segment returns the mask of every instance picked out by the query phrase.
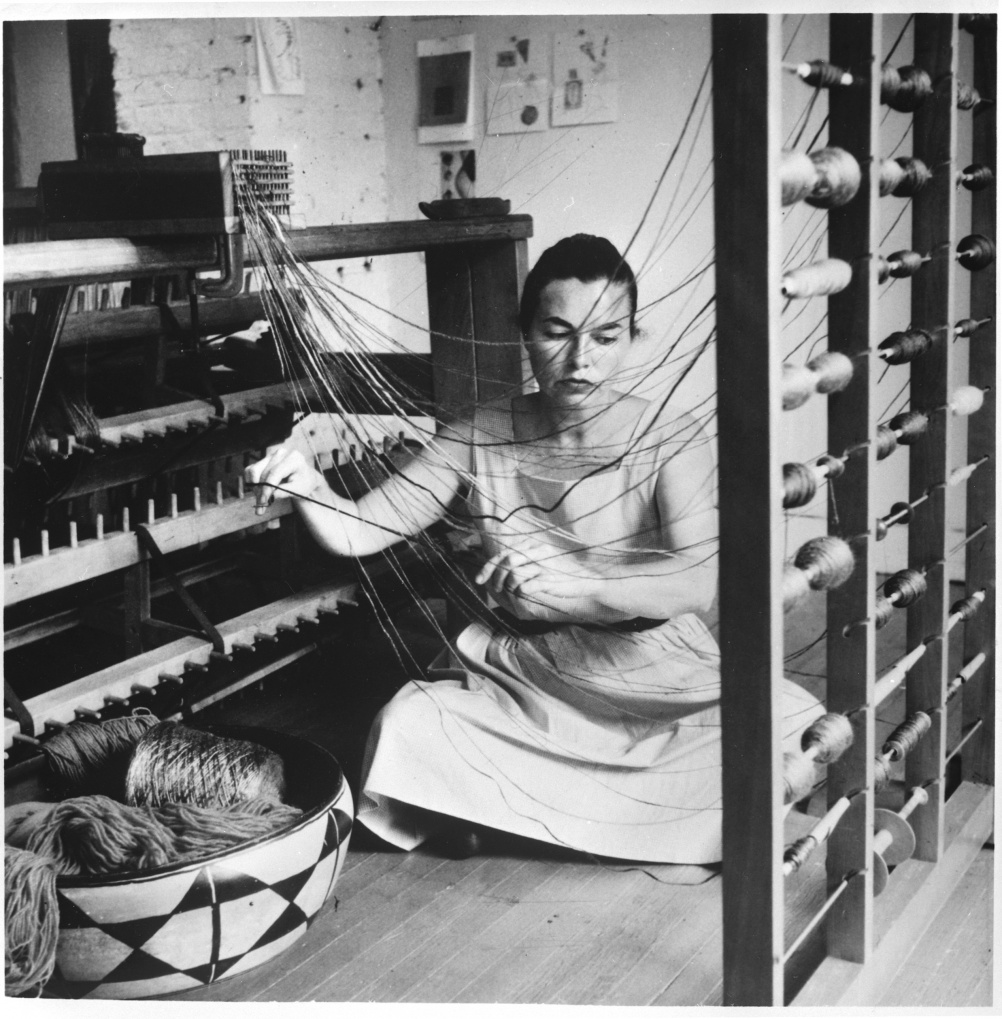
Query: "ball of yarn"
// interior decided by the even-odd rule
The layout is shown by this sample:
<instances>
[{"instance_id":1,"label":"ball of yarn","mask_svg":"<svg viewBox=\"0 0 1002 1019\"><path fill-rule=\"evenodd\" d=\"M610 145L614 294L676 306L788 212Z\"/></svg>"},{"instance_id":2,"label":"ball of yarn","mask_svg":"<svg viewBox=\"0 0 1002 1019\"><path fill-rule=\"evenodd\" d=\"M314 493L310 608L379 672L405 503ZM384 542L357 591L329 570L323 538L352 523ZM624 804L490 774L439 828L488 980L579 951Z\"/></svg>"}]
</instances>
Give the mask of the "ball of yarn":
<instances>
[{"instance_id":1,"label":"ball of yarn","mask_svg":"<svg viewBox=\"0 0 1002 1019\"><path fill-rule=\"evenodd\" d=\"M827 590L836 588L845 582L851 574L855 565L854 555L847 542L834 536L824 535L810 540L800 547L794 559L794 566L805 573L810 587L815 590Z\"/></svg>"},{"instance_id":2,"label":"ball of yarn","mask_svg":"<svg viewBox=\"0 0 1002 1019\"><path fill-rule=\"evenodd\" d=\"M238 801L262 797L281 801L284 794L284 768L280 757L272 751L252 742L221 737L173 723L162 723L153 727L137 742L126 776L126 802L133 805L157 805L172 802L192 803L202 806L224 806Z\"/></svg>"},{"instance_id":3,"label":"ball of yarn","mask_svg":"<svg viewBox=\"0 0 1002 1019\"><path fill-rule=\"evenodd\" d=\"M891 576L884 584L884 592L888 599L893 600L898 607L907 607L919 599L927 590L927 579L920 571L912 569L905 569Z\"/></svg>"},{"instance_id":4,"label":"ball of yarn","mask_svg":"<svg viewBox=\"0 0 1002 1019\"><path fill-rule=\"evenodd\" d=\"M957 259L961 266L970 271L978 271L985 268L993 263L995 259L995 245L990 239L979 234L973 234L965 237L960 241L957 247Z\"/></svg>"},{"instance_id":5,"label":"ball of yarn","mask_svg":"<svg viewBox=\"0 0 1002 1019\"><path fill-rule=\"evenodd\" d=\"M853 742L854 735L851 723L845 715L838 713L827 713L812 723L804 732L801 739L801 747L805 753L813 751L814 759L821 764L828 764L838 760Z\"/></svg>"},{"instance_id":6,"label":"ball of yarn","mask_svg":"<svg viewBox=\"0 0 1002 1019\"><path fill-rule=\"evenodd\" d=\"M784 274L782 282L782 293L788 298L804 298L830 295L844 290L852 280L852 268L850 264L840 259L825 259L815 263L800 267Z\"/></svg>"},{"instance_id":7,"label":"ball of yarn","mask_svg":"<svg viewBox=\"0 0 1002 1019\"><path fill-rule=\"evenodd\" d=\"M815 373L806 366L796 366L783 363L782 368L781 386L782 396L782 405L784 410L792 410L801 406L816 392L817 377Z\"/></svg>"},{"instance_id":8,"label":"ball of yarn","mask_svg":"<svg viewBox=\"0 0 1002 1019\"><path fill-rule=\"evenodd\" d=\"M984 404L985 393L982 389L972 386L960 386L951 395L950 406L951 413L955 416L968 416L978 411Z\"/></svg>"},{"instance_id":9,"label":"ball of yarn","mask_svg":"<svg viewBox=\"0 0 1002 1019\"><path fill-rule=\"evenodd\" d=\"M852 360L846 355L839 352L825 351L810 360L807 364L808 368L817 374L816 388L819 393L824 394L841 391L847 387L853 376L854 368Z\"/></svg>"},{"instance_id":10,"label":"ball of yarn","mask_svg":"<svg viewBox=\"0 0 1002 1019\"><path fill-rule=\"evenodd\" d=\"M933 340L931 334L924 330L918 329L911 329L904 331L898 331L893 333L881 342L878 349L886 352L884 359L887 364L898 365L910 362L923 354L932 346Z\"/></svg>"},{"instance_id":11,"label":"ball of yarn","mask_svg":"<svg viewBox=\"0 0 1002 1019\"><path fill-rule=\"evenodd\" d=\"M59 914L56 890L56 873L50 861L25 850L5 845L5 992L7 996L38 995L54 973L59 925Z\"/></svg>"},{"instance_id":12,"label":"ball of yarn","mask_svg":"<svg viewBox=\"0 0 1002 1019\"><path fill-rule=\"evenodd\" d=\"M816 776L814 761L802 754L787 752L783 756L784 803L795 803L812 794Z\"/></svg>"},{"instance_id":13,"label":"ball of yarn","mask_svg":"<svg viewBox=\"0 0 1002 1019\"><path fill-rule=\"evenodd\" d=\"M810 194L817 180L818 172L812 159L808 154L787 150L781 153L780 171L782 206L788 206L802 200Z\"/></svg>"},{"instance_id":14,"label":"ball of yarn","mask_svg":"<svg viewBox=\"0 0 1002 1019\"><path fill-rule=\"evenodd\" d=\"M993 170L988 166L983 164L971 164L964 168L959 178L961 184L968 190L974 192L984 190L994 182Z\"/></svg>"},{"instance_id":15,"label":"ball of yarn","mask_svg":"<svg viewBox=\"0 0 1002 1019\"><path fill-rule=\"evenodd\" d=\"M783 504L784 508L796 508L809 504L814 497L817 491L817 478L814 471L802 463L787 463L783 465L784 485L784 493Z\"/></svg>"},{"instance_id":16,"label":"ball of yarn","mask_svg":"<svg viewBox=\"0 0 1002 1019\"><path fill-rule=\"evenodd\" d=\"M896 434L897 441L903 445L912 445L927 433L929 420L928 415L920 411L908 411L893 417L888 424Z\"/></svg>"},{"instance_id":17,"label":"ball of yarn","mask_svg":"<svg viewBox=\"0 0 1002 1019\"><path fill-rule=\"evenodd\" d=\"M120 800L124 798L126 770L134 748L139 738L160 721L153 715L146 712L100 722L74 721L42 744L42 752L64 792L69 795L102 794Z\"/></svg>"},{"instance_id":18,"label":"ball of yarn","mask_svg":"<svg viewBox=\"0 0 1002 1019\"><path fill-rule=\"evenodd\" d=\"M817 180L806 201L813 206L823 208L839 207L848 203L858 192L861 181L861 172L858 162L852 154L838 146L830 146L809 154L817 172Z\"/></svg>"},{"instance_id":19,"label":"ball of yarn","mask_svg":"<svg viewBox=\"0 0 1002 1019\"><path fill-rule=\"evenodd\" d=\"M911 113L918 109L933 90L931 76L924 70L910 64L894 70L886 67L882 73L881 92L881 102L898 112Z\"/></svg>"}]
</instances>

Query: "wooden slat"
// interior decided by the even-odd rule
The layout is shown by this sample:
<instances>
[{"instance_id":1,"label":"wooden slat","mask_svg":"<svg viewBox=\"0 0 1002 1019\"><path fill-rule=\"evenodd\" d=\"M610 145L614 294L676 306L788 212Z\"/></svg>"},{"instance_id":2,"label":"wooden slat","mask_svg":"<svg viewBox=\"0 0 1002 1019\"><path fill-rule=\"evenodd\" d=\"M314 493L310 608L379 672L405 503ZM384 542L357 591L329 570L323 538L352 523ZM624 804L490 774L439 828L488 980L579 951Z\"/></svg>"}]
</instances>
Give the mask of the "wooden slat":
<instances>
[{"instance_id":1,"label":"wooden slat","mask_svg":"<svg viewBox=\"0 0 1002 1019\"><path fill-rule=\"evenodd\" d=\"M965 687L963 695L963 724L968 725L980 718L985 725L962 754L963 776L970 781L994 783L996 560L997 399L995 387L997 378L996 269L995 264L971 276L970 307L966 313L977 319L993 319L970 339L969 383L982 388L993 387L982 409L968 420L967 462L974 462L987 453L990 457L970 478L967 489L967 533L971 533L987 521L991 525L984 535L968 546L965 573L968 593L984 589L987 596L978 615L964 625L964 661L969 661L983 651L988 657L978 676ZM997 37L995 24L974 38L974 68L973 83L983 96L997 99ZM972 162L987 164L997 172L997 105L991 102L972 112ZM972 231L996 240L998 184L971 196Z\"/></svg>"},{"instance_id":2,"label":"wooden slat","mask_svg":"<svg viewBox=\"0 0 1002 1019\"><path fill-rule=\"evenodd\" d=\"M748 1006L782 1004L782 808L781 723L782 641L781 584L782 550L775 539L781 507L777 481L783 472L776 439L780 409L779 373L780 223L780 19L778 15L715 15L712 22L714 104L729 115L714 117L715 185L720 542L720 633L722 698L724 1002Z\"/></svg>"},{"instance_id":3,"label":"wooden slat","mask_svg":"<svg viewBox=\"0 0 1002 1019\"><path fill-rule=\"evenodd\" d=\"M434 395L437 415L440 421L469 410L476 403L476 363L473 345L473 297L469 261L465 252L457 249L443 249L427 252L426 263L430 341L433 366Z\"/></svg>"},{"instance_id":4,"label":"wooden slat","mask_svg":"<svg viewBox=\"0 0 1002 1019\"><path fill-rule=\"evenodd\" d=\"M829 501L829 532L851 538L857 565L848 581L827 596L827 710L851 715L854 743L839 761L827 768L828 806L855 790L868 790L855 798L830 838L827 853L828 888L831 892L850 872L856 875L826 919L827 951L840 958L864 962L872 951L872 878L873 786L875 626L861 622L874 619L876 542L872 530L878 510L874 496L876 449L871 442L863 454L850 458L838 483L838 504ZM829 212L828 255L851 263L854 275L848 288L828 299L828 346L853 358L854 376L846 391L832 394L828 402L828 450L836 456L876 433L874 354L857 356L876 347L878 322L875 248L879 241L878 200L879 139L879 54L883 53L880 19L872 14L844 15L830 17L830 61L869 85L865 88L831 90L829 101L829 142L855 155L863 174L860 189L853 201Z\"/></svg>"},{"instance_id":5,"label":"wooden slat","mask_svg":"<svg viewBox=\"0 0 1002 1019\"><path fill-rule=\"evenodd\" d=\"M949 588L944 558L947 547L946 489L934 487L946 479L952 427L950 413L939 409L948 403L952 340L940 327L954 321L955 234L956 116L956 14L918 14L915 19L915 64L927 70L935 84L933 93L914 114L914 155L937 170L929 184L913 200L913 249L932 258L912 280L911 319L916 326L938 331L938 340L927 353L911 364L911 408L930 411L928 433L910 449L909 500L933 491L909 525L908 564L917 569L927 568L928 589L925 596L908 609L908 647L944 633L949 604ZM929 802L916 810L911 819L918 839L917 859L937 860L942 850L943 776L946 746L946 711L936 711L930 731L906 760L906 780L910 786L929 784ZM943 640L934 641L907 677L906 711L938 709L944 703L947 675Z\"/></svg>"}]
</instances>

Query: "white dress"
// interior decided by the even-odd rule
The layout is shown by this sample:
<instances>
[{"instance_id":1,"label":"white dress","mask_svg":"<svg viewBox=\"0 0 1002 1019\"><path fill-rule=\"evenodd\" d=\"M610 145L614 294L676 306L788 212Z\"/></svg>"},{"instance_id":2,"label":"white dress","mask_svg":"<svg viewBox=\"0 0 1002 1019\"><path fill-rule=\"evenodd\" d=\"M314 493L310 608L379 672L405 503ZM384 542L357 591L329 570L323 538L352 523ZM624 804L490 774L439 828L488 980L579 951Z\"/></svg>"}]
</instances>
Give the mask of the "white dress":
<instances>
[{"instance_id":1,"label":"white dress","mask_svg":"<svg viewBox=\"0 0 1002 1019\"><path fill-rule=\"evenodd\" d=\"M457 637L448 667L429 671L429 681L412 681L378 714L370 733L363 766L359 819L385 840L409 850L437 832L441 814L606 857L697 865L718 862L721 854L719 650L701 619L688 613L637 631L590 625L559 625L540 633L520 633L486 618L469 626ZM659 467L685 437L672 423L657 423L652 407L620 465L575 482L533 476L513 439L509 409L479 409L475 423L475 481L468 508L482 535L485 556L529 540L583 555L629 557L662 546L654 489ZM787 681L784 707L791 738L822 711L815 697Z\"/></svg>"}]
</instances>

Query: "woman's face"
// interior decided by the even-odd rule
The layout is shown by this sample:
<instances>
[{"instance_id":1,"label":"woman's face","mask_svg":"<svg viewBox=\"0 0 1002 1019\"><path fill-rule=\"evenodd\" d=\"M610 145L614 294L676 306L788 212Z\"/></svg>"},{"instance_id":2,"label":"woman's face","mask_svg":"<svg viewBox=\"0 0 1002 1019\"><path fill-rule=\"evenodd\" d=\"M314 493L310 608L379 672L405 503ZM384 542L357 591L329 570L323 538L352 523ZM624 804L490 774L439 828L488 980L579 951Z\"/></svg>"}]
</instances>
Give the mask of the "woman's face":
<instances>
[{"instance_id":1,"label":"woman's face","mask_svg":"<svg viewBox=\"0 0 1002 1019\"><path fill-rule=\"evenodd\" d=\"M629 293L626 285L602 279L586 283L576 279L553 280L543 288L526 341L531 365L541 393L561 405L575 406L592 401L619 371L631 343L630 323L631 313Z\"/></svg>"}]
</instances>

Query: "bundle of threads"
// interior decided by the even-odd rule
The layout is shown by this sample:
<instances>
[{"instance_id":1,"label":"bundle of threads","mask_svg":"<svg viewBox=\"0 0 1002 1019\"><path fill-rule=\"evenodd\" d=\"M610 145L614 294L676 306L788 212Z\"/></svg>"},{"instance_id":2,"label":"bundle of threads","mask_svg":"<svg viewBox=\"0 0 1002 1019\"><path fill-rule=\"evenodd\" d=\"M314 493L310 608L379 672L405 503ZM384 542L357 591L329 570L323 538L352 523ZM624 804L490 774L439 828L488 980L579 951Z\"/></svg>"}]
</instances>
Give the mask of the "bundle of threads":
<instances>
[{"instance_id":1,"label":"bundle of threads","mask_svg":"<svg viewBox=\"0 0 1002 1019\"><path fill-rule=\"evenodd\" d=\"M222 737L141 714L100 723L74 722L42 745L51 771L67 798L55 803L21 803L5 810L5 981L8 995L39 994L54 972L58 931L57 878L63 875L105 875L144 870L197 860L273 833L301 817L301 809L284 803L284 770L280 756L253 742Z\"/></svg>"}]
</instances>

